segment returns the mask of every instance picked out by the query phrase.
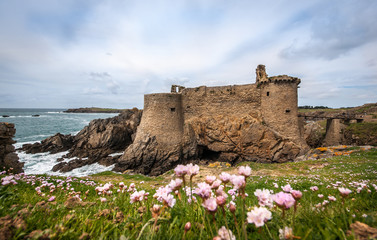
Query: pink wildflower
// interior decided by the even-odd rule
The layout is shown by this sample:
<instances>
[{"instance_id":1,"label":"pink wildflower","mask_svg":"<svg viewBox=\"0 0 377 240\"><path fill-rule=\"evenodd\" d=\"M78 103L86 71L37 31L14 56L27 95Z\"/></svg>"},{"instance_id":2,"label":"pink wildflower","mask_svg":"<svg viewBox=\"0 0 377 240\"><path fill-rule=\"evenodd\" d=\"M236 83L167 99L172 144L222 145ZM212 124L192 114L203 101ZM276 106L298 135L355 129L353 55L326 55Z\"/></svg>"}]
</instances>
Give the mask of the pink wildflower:
<instances>
[{"instance_id":1,"label":"pink wildflower","mask_svg":"<svg viewBox=\"0 0 377 240\"><path fill-rule=\"evenodd\" d=\"M223 172L219 175L220 180L224 183L228 183L231 179L231 175L229 173Z\"/></svg>"},{"instance_id":2,"label":"pink wildflower","mask_svg":"<svg viewBox=\"0 0 377 240\"><path fill-rule=\"evenodd\" d=\"M233 175L231 179L232 184L234 185L235 189L237 189L237 190L245 187L246 183L245 176L241 176Z\"/></svg>"},{"instance_id":3,"label":"pink wildflower","mask_svg":"<svg viewBox=\"0 0 377 240\"><path fill-rule=\"evenodd\" d=\"M258 199L260 207L261 206L273 207L273 201L272 196L270 190L266 189L262 189L264 190L257 189L254 193L254 194Z\"/></svg>"},{"instance_id":4,"label":"pink wildflower","mask_svg":"<svg viewBox=\"0 0 377 240\"><path fill-rule=\"evenodd\" d=\"M168 186L174 191L180 189L183 182L183 180L179 178L178 179L172 180L171 181Z\"/></svg>"},{"instance_id":5,"label":"pink wildflower","mask_svg":"<svg viewBox=\"0 0 377 240\"><path fill-rule=\"evenodd\" d=\"M328 199L331 201L336 201L336 198L333 196L328 196Z\"/></svg>"},{"instance_id":6,"label":"pink wildflower","mask_svg":"<svg viewBox=\"0 0 377 240\"><path fill-rule=\"evenodd\" d=\"M325 196L322 194L318 194L318 195L319 198L323 198Z\"/></svg>"},{"instance_id":7,"label":"pink wildflower","mask_svg":"<svg viewBox=\"0 0 377 240\"><path fill-rule=\"evenodd\" d=\"M226 203L226 197L225 197L221 195L219 196L217 196L216 199L216 203L220 206L224 206Z\"/></svg>"},{"instance_id":8,"label":"pink wildflower","mask_svg":"<svg viewBox=\"0 0 377 240\"><path fill-rule=\"evenodd\" d=\"M55 196L53 196L49 198L48 201L51 202L55 200Z\"/></svg>"},{"instance_id":9,"label":"pink wildflower","mask_svg":"<svg viewBox=\"0 0 377 240\"><path fill-rule=\"evenodd\" d=\"M316 186L313 186L309 188L313 191L318 191L320 189Z\"/></svg>"},{"instance_id":10,"label":"pink wildflower","mask_svg":"<svg viewBox=\"0 0 377 240\"><path fill-rule=\"evenodd\" d=\"M282 192L280 192L272 196L273 199L277 205L281 208L289 209L290 208L294 205L295 201L291 194L286 193Z\"/></svg>"},{"instance_id":11,"label":"pink wildflower","mask_svg":"<svg viewBox=\"0 0 377 240\"><path fill-rule=\"evenodd\" d=\"M291 192L290 192L295 200L297 201L297 200L301 199L302 195L302 192L298 190L291 190Z\"/></svg>"},{"instance_id":12,"label":"pink wildflower","mask_svg":"<svg viewBox=\"0 0 377 240\"><path fill-rule=\"evenodd\" d=\"M174 171L176 175L176 176L180 177L184 177L187 174L188 170L186 166L184 165L177 165L177 166L174 170Z\"/></svg>"},{"instance_id":13,"label":"pink wildflower","mask_svg":"<svg viewBox=\"0 0 377 240\"><path fill-rule=\"evenodd\" d=\"M243 175L245 177L249 177L251 174L251 168L248 166L240 166L238 169L238 174Z\"/></svg>"},{"instance_id":14,"label":"pink wildflower","mask_svg":"<svg viewBox=\"0 0 377 240\"><path fill-rule=\"evenodd\" d=\"M292 228L286 227L283 229L279 229L279 239L283 240L292 239L293 239L294 235L293 237L293 233Z\"/></svg>"},{"instance_id":15,"label":"pink wildflower","mask_svg":"<svg viewBox=\"0 0 377 240\"><path fill-rule=\"evenodd\" d=\"M218 231L218 238L219 236L221 240L236 240L236 238L233 234L231 230L228 229L224 226L222 226Z\"/></svg>"},{"instance_id":16,"label":"pink wildflower","mask_svg":"<svg viewBox=\"0 0 377 240\"><path fill-rule=\"evenodd\" d=\"M341 192L339 193L344 197L348 196L352 191L350 189L346 188L339 188L337 189Z\"/></svg>"},{"instance_id":17,"label":"pink wildflower","mask_svg":"<svg viewBox=\"0 0 377 240\"><path fill-rule=\"evenodd\" d=\"M216 180L216 176L206 176L205 181L207 183L210 185L212 185L212 183Z\"/></svg>"},{"instance_id":18,"label":"pink wildflower","mask_svg":"<svg viewBox=\"0 0 377 240\"><path fill-rule=\"evenodd\" d=\"M217 206L216 199L212 197L211 198L205 199L202 205L202 206L210 212L216 212L217 208Z\"/></svg>"},{"instance_id":19,"label":"pink wildflower","mask_svg":"<svg viewBox=\"0 0 377 240\"><path fill-rule=\"evenodd\" d=\"M283 191L288 193L292 191L293 190L291 186L289 185L291 184L288 184L283 187L282 188Z\"/></svg>"},{"instance_id":20,"label":"pink wildflower","mask_svg":"<svg viewBox=\"0 0 377 240\"><path fill-rule=\"evenodd\" d=\"M107 202L107 199L105 198L100 198L100 200L102 203Z\"/></svg>"},{"instance_id":21,"label":"pink wildflower","mask_svg":"<svg viewBox=\"0 0 377 240\"><path fill-rule=\"evenodd\" d=\"M218 186L220 186L222 182L220 180L216 180L212 183L211 187L212 189L216 189L220 187Z\"/></svg>"},{"instance_id":22,"label":"pink wildflower","mask_svg":"<svg viewBox=\"0 0 377 240\"><path fill-rule=\"evenodd\" d=\"M202 198L205 199L210 197L212 192L211 190L211 186L204 182L200 182L202 183L198 183L198 188L195 189L194 192L196 194Z\"/></svg>"},{"instance_id":23,"label":"pink wildflower","mask_svg":"<svg viewBox=\"0 0 377 240\"><path fill-rule=\"evenodd\" d=\"M131 194L130 198L130 200L131 198L130 203L139 202L143 201L144 200L145 192L146 191L142 190L140 191L135 191L135 192Z\"/></svg>"},{"instance_id":24,"label":"pink wildflower","mask_svg":"<svg viewBox=\"0 0 377 240\"><path fill-rule=\"evenodd\" d=\"M200 169L198 165L195 164L194 166L191 162L190 164L186 165L187 169L187 175L191 177L192 177L198 174L199 173L199 169Z\"/></svg>"},{"instance_id":25,"label":"pink wildflower","mask_svg":"<svg viewBox=\"0 0 377 240\"><path fill-rule=\"evenodd\" d=\"M261 227L265 225L263 224L272 218L272 214L267 208L263 207L254 207L254 209L247 213L247 219L248 223L254 223L256 227Z\"/></svg>"}]
</instances>

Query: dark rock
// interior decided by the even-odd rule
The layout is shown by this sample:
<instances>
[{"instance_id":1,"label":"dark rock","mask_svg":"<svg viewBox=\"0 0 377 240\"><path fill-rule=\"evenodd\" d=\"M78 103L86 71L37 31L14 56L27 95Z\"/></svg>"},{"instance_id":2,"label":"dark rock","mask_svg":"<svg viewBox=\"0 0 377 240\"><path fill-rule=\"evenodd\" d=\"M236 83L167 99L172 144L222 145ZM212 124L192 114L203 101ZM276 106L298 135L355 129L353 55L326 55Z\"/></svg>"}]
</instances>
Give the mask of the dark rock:
<instances>
[{"instance_id":1,"label":"dark rock","mask_svg":"<svg viewBox=\"0 0 377 240\"><path fill-rule=\"evenodd\" d=\"M56 135L49 137L43 141L32 144L24 144L19 150L25 151L27 153L32 154L44 152L48 152L52 153L52 154L69 150L73 145L74 137L70 135L64 135L60 133L57 133Z\"/></svg>"},{"instance_id":2,"label":"dark rock","mask_svg":"<svg viewBox=\"0 0 377 240\"><path fill-rule=\"evenodd\" d=\"M11 117L9 115L2 115L3 118Z\"/></svg>"},{"instance_id":3,"label":"dark rock","mask_svg":"<svg viewBox=\"0 0 377 240\"><path fill-rule=\"evenodd\" d=\"M10 123L0 122L0 168L1 170L5 168L6 170L11 169L13 173L19 173L23 172L23 169L24 163L19 162L19 159L16 153L15 154L15 149L13 145L16 142L12 139L15 134L16 130L14 127L14 124Z\"/></svg>"},{"instance_id":4,"label":"dark rock","mask_svg":"<svg viewBox=\"0 0 377 240\"><path fill-rule=\"evenodd\" d=\"M39 117L41 115L36 114L34 115L31 116L33 117Z\"/></svg>"}]
</instances>

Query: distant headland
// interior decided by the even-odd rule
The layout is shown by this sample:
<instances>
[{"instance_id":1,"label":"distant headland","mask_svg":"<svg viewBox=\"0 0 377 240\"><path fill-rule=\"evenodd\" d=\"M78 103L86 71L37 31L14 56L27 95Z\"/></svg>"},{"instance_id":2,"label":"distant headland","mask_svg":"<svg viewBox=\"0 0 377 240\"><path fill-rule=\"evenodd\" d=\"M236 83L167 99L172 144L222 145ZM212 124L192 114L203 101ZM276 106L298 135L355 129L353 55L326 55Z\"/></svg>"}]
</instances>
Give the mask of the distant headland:
<instances>
[{"instance_id":1,"label":"distant headland","mask_svg":"<svg viewBox=\"0 0 377 240\"><path fill-rule=\"evenodd\" d=\"M89 108L80 108L70 109L63 111L66 113L120 113L126 110L124 109L119 109L105 108L91 107Z\"/></svg>"}]
</instances>

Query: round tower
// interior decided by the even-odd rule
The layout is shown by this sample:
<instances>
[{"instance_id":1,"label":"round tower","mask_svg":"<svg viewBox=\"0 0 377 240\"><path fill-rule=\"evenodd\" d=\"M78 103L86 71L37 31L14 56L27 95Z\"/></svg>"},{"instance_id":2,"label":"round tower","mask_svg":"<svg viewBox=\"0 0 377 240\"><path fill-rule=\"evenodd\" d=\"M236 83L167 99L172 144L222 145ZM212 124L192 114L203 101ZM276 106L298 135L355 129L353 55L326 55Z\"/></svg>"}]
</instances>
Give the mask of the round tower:
<instances>
[{"instance_id":1,"label":"round tower","mask_svg":"<svg viewBox=\"0 0 377 240\"><path fill-rule=\"evenodd\" d=\"M266 70L262 64L263 68L258 66L257 71L257 84L260 89L261 99L261 110L264 122L264 123L285 136L294 139L299 140L301 139L300 135L298 119L298 100L297 89L300 82L299 78L292 77L285 75L281 75L273 77L267 77L266 73L260 72ZM264 77L258 79L258 75Z\"/></svg>"},{"instance_id":2,"label":"round tower","mask_svg":"<svg viewBox=\"0 0 377 240\"><path fill-rule=\"evenodd\" d=\"M181 143L183 132L183 118L181 98L181 94L173 93L157 93L153 94L148 94L144 96L144 107L142 119L140 125L138 129L137 136L148 134L152 136L156 137L157 142L162 145L173 146Z\"/></svg>"}]
</instances>

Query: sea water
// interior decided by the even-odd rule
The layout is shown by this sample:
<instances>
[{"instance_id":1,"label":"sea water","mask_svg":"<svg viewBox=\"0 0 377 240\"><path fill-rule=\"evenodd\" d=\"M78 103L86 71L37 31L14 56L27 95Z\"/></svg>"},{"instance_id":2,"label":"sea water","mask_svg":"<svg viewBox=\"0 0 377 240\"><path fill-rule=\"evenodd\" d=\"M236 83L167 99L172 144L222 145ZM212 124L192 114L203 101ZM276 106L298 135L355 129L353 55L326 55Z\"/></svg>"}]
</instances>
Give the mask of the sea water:
<instances>
[{"instance_id":1,"label":"sea water","mask_svg":"<svg viewBox=\"0 0 377 240\"><path fill-rule=\"evenodd\" d=\"M21 147L23 144L39 142L44 139L57 133L75 135L94 119L102 119L116 116L118 113L64 113L64 109L8 109L0 108L0 122L7 122L15 124L16 132L14 140L17 141L14 145L16 149ZM78 168L66 173L55 172L51 171L52 167L59 162L56 160L66 154L68 152L63 152L55 154L44 153L34 154L27 154L22 151L16 151L19 157L21 162L24 162L24 170L26 174L42 174L72 176L86 176L100 172L111 170L113 166L106 167L96 163Z\"/></svg>"}]
</instances>

